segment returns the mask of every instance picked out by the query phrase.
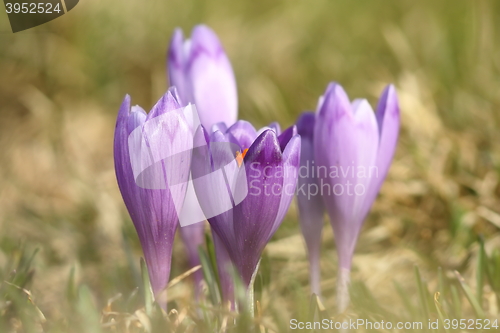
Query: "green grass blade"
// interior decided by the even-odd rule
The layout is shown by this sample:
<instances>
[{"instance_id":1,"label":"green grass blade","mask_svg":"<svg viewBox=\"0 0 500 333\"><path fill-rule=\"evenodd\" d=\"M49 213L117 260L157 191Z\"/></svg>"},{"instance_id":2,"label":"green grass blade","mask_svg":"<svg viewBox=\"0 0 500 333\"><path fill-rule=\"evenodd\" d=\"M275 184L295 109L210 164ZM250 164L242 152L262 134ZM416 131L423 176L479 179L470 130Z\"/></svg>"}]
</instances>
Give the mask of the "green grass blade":
<instances>
[{"instance_id":1,"label":"green grass blade","mask_svg":"<svg viewBox=\"0 0 500 333\"><path fill-rule=\"evenodd\" d=\"M484 276L484 273L486 269L486 256L484 246L484 241L480 236L479 241L479 247L477 263L476 272L476 295L478 303L481 305L483 301Z\"/></svg>"},{"instance_id":2,"label":"green grass blade","mask_svg":"<svg viewBox=\"0 0 500 333\"><path fill-rule=\"evenodd\" d=\"M199 255L203 273L206 282L208 287L209 294L212 304L216 305L220 304L221 300L220 290L218 286L215 267L213 266L209 257L207 253L200 247L198 250Z\"/></svg>"},{"instance_id":3,"label":"green grass blade","mask_svg":"<svg viewBox=\"0 0 500 333\"><path fill-rule=\"evenodd\" d=\"M467 298L469 302L473 308L476 314L479 318L485 318L485 316L484 312L477 299L474 295L471 289L466 283L462 276L460 275L458 271L454 271L455 275L456 275L457 279L460 283L460 285Z\"/></svg>"},{"instance_id":4,"label":"green grass blade","mask_svg":"<svg viewBox=\"0 0 500 333\"><path fill-rule=\"evenodd\" d=\"M422 280L421 277L419 270L417 266L415 266L414 269L415 276L418 288L420 301L420 307L421 305L423 319L426 320L431 317L430 316L429 307L428 297L428 293L429 293Z\"/></svg>"},{"instance_id":5,"label":"green grass blade","mask_svg":"<svg viewBox=\"0 0 500 333\"><path fill-rule=\"evenodd\" d=\"M100 321L100 315L94 305L91 293L87 286L82 286L79 290L78 302L77 306L78 312L82 319L82 328L81 332L92 333L98 333L102 332Z\"/></svg>"},{"instance_id":6,"label":"green grass blade","mask_svg":"<svg viewBox=\"0 0 500 333\"><path fill-rule=\"evenodd\" d=\"M212 239L207 232L205 235L205 242L207 250L208 257L210 260L212 270L217 286L219 286L219 291L220 289L220 280L219 273L217 267L217 261L215 248L214 243ZM202 250L203 252L203 248L202 247L199 251Z\"/></svg>"},{"instance_id":7,"label":"green grass blade","mask_svg":"<svg viewBox=\"0 0 500 333\"><path fill-rule=\"evenodd\" d=\"M440 294L441 293L437 292L434 295L434 303L441 323L444 323L444 319L448 319L448 317L442 306L439 302ZM443 326L444 330L448 333L449 331L450 330Z\"/></svg>"},{"instance_id":8,"label":"green grass blade","mask_svg":"<svg viewBox=\"0 0 500 333\"><path fill-rule=\"evenodd\" d=\"M454 318L459 319L462 317L462 306L461 301L458 290L455 286L456 285L451 285L450 290L452 296L452 300L453 308Z\"/></svg>"},{"instance_id":9,"label":"green grass blade","mask_svg":"<svg viewBox=\"0 0 500 333\"><path fill-rule=\"evenodd\" d=\"M71 266L70 272L66 288L66 295L67 299L69 302L69 304L73 304L73 303L77 297L77 291L75 279L75 266Z\"/></svg>"},{"instance_id":10,"label":"green grass blade","mask_svg":"<svg viewBox=\"0 0 500 333\"><path fill-rule=\"evenodd\" d=\"M395 281L393 281L396 290L398 294L402 300L404 305L406 309L409 313L411 317L415 317L418 315L416 310L414 306L412 305L411 301L407 295L407 294L403 289L400 284Z\"/></svg>"}]
</instances>

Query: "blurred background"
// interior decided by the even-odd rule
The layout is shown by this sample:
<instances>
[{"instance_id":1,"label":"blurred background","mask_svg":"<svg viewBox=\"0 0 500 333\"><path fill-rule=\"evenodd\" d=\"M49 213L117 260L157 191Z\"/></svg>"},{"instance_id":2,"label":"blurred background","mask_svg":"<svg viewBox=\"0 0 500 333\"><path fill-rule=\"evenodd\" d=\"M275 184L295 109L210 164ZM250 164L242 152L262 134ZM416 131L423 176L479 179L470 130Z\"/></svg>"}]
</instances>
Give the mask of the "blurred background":
<instances>
[{"instance_id":1,"label":"blurred background","mask_svg":"<svg viewBox=\"0 0 500 333\"><path fill-rule=\"evenodd\" d=\"M483 236L487 255L500 248L500 1L494 0L355 0L208 1L180 0L159 1L85 0L64 16L38 27L12 34L6 14L0 14L0 267L10 267L9 262L38 248L29 290L33 301L50 323L65 322L66 285L73 268L76 283L88 285L93 303L99 310L118 293L128 295L136 288L140 246L117 187L112 156L112 140L117 111L125 94L131 94L133 102L148 110L167 89L166 51L174 27L181 27L188 36L194 24L206 23L217 32L233 65L238 84L240 117L260 127L277 120L283 128L292 125L302 110L314 110L329 81L341 82L351 98L366 97L374 107L385 85L394 83L399 95L402 114L402 128L396 156L387 179L363 229L354 260L353 279L363 281L382 306L394 307L396 297L393 279L410 295L416 294L413 269L416 264L430 289L437 285L437 268L442 267L446 276L456 269L474 286L479 236ZM301 297L308 294L308 266L294 202L285 221L266 250L263 268L271 276L261 294L263 312L274 310L287 322L298 310ZM325 305L334 308L336 255L331 227L325 222L322 261L322 285ZM188 269L181 239L176 240L171 277L175 277ZM180 304L190 298L192 287L187 279L169 290L170 299ZM484 307L493 315L499 315L494 293L485 285ZM1 268L4 281L13 272Z\"/></svg>"}]
</instances>

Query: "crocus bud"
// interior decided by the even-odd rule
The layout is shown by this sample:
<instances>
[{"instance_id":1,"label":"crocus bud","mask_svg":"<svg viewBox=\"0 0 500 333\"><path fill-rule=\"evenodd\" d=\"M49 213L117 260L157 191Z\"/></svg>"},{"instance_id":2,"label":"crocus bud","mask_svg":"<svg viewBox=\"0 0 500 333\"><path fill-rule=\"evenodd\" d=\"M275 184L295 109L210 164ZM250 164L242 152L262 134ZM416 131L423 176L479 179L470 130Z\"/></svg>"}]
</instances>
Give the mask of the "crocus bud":
<instances>
[{"instance_id":1,"label":"crocus bud","mask_svg":"<svg viewBox=\"0 0 500 333\"><path fill-rule=\"evenodd\" d=\"M151 285L157 302L166 308L166 298L159 297L169 280L173 240L178 223L178 216L175 205L181 203L185 195L185 187L168 188L168 183L179 184L187 181L189 173L190 155L192 148L193 134L188 121L182 111L173 91L168 91L156 104L148 114L138 106L130 107L130 96L126 96L120 108L117 119L114 138L114 155L116 178L124 201L137 232L142 246L149 273Z\"/></svg>"},{"instance_id":2,"label":"crocus bud","mask_svg":"<svg viewBox=\"0 0 500 333\"><path fill-rule=\"evenodd\" d=\"M318 175L325 205L330 217L331 223L334 230L339 260L338 295L338 304L340 312L345 309L349 301L347 288L353 253L363 222L376 196L387 173L394 154L399 130L399 107L394 86L387 87L381 98L376 115L366 100L356 100L351 104L345 92L340 85L331 82L318 108L314 130L314 152Z\"/></svg>"},{"instance_id":3,"label":"crocus bud","mask_svg":"<svg viewBox=\"0 0 500 333\"><path fill-rule=\"evenodd\" d=\"M301 229L304 237L307 249L310 266L310 274L311 292L321 296L320 281L320 258L321 236L323 225L324 206L321 194L322 189L319 187L315 166L313 141L315 121L315 114L311 112L304 112L299 118L297 122L297 127L298 133L301 137L301 153L299 173L297 195Z\"/></svg>"},{"instance_id":4,"label":"crocus bud","mask_svg":"<svg viewBox=\"0 0 500 333\"><path fill-rule=\"evenodd\" d=\"M182 30L176 29L172 38L168 55L168 71L171 86L176 86L183 103L194 103L199 113L201 122L206 129L210 129L213 124L221 122L231 125L237 120L237 91L235 77L229 60L216 34L208 27L204 25L197 25L192 32L191 39L184 40Z\"/></svg>"},{"instance_id":5,"label":"crocus bud","mask_svg":"<svg viewBox=\"0 0 500 333\"><path fill-rule=\"evenodd\" d=\"M300 138L294 127L277 136L275 129L266 129L259 136L252 125L244 121L238 121L224 133L217 130L210 135L206 151L193 155L193 176L207 182L194 183L201 207L206 214L211 227L225 247L246 288L250 286L264 248L281 223L293 197L296 185L300 154ZM216 215L212 212L218 211L225 199L230 206L224 207L224 211ZM203 176L212 175L224 171L226 176L217 179Z\"/></svg>"}]
</instances>

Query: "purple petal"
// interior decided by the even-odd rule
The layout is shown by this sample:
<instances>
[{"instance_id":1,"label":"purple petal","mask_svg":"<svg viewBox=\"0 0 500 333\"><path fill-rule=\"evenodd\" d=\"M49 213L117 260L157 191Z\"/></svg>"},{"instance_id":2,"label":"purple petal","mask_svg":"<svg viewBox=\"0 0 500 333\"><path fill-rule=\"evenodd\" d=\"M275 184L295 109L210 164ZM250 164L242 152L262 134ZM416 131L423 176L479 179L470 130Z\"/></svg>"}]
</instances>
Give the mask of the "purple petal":
<instances>
[{"instance_id":1,"label":"purple petal","mask_svg":"<svg viewBox=\"0 0 500 333\"><path fill-rule=\"evenodd\" d=\"M356 141L358 154L355 165L367 168L374 167L377 157L379 142L378 126L374 112L367 100L356 100L353 104L353 112L355 120L355 128L357 135Z\"/></svg>"},{"instance_id":2,"label":"purple petal","mask_svg":"<svg viewBox=\"0 0 500 333\"><path fill-rule=\"evenodd\" d=\"M190 96L189 87L185 72L185 68L187 60L186 48L181 28L176 28L172 37L169 48L167 65L170 85L176 87L180 97L180 104L185 105L189 102L192 102L192 97Z\"/></svg>"},{"instance_id":3,"label":"purple petal","mask_svg":"<svg viewBox=\"0 0 500 333\"><path fill-rule=\"evenodd\" d=\"M226 134L230 142L238 144L242 151L250 147L256 138L257 137L257 133L254 127L248 121L239 120L230 127L227 130Z\"/></svg>"},{"instance_id":4,"label":"purple petal","mask_svg":"<svg viewBox=\"0 0 500 333\"><path fill-rule=\"evenodd\" d=\"M281 151L284 151L286 146L290 140L293 136L297 135L297 129L295 125L293 125L280 134L279 133L278 139L280 146Z\"/></svg>"},{"instance_id":5,"label":"purple petal","mask_svg":"<svg viewBox=\"0 0 500 333\"><path fill-rule=\"evenodd\" d=\"M274 122L270 124L269 127L270 128L274 130L278 136L281 134L281 128L278 122Z\"/></svg>"},{"instance_id":6,"label":"purple petal","mask_svg":"<svg viewBox=\"0 0 500 333\"><path fill-rule=\"evenodd\" d=\"M195 103L200 115L201 122L206 128L210 128L211 125L222 121L228 124L233 124L237 118L237 93L235 77L230 63L216 34L209 28L203 25L194 28L192 34L190 54L187 64L186 72L192 91L193 102Z\"/></svg>"},{"instance_id":7,"label":"purple petal","mask_svg":"<svg viewBox=\"0 0 500 333\"><path fill-rule=\"evenodd\" d=\"M192 178L195 179L205 176L213 171L212 160L210 155L209 146L209 141L210 139L208 134L203 126L200 126L197 130L194 137L194 147L192 155L192 161L191 166Z\"/></svg>"},{"instance_id":8,"label":"purple petal","mask_svg":"<svg viewBox=\"0 0 500 333\"><path fill-rule=\"evenodd\" d=\"M228 164L234 162L235 158L231 148L231 144L226 141L224 135L218 131L211 134L222 141L215 141L211 142L207 145L196 148L193 152L192 172L193 178L193 182L198 201L206 218L208 219L228 210L232 209L233 204L230 192L223 169ZM196 136L201 136L198 132Z\"/></svg>"},{"instance_id":9,"label":"purple petal","mask_svg":"<svg viewBox=\"0 0 500 333\"><path fill-rule=\"evenodd\" d=\"M394 86L388 85L384 91L380 99L377 109L376 116L379 134L379 146L375 165L377 170L372 177L372 181L369 188L367 196L367 201L373 203L385 179L391 164L394 153L396 148L399 130L400 116L399 106L396 92ZM370 206L366 205L364 215L368 214Z\"/></svg>"},{"instance_id":10,"label":"purple petal","mask_svg":"<svg viewBox=\"0 0 500 333\"><path fill-rule=\"evenodd\" d=\"M224 133L227 131L227 125L223 122L219 122L213 125L212 125L210 133L217 131Z\"/></svg>"},{"instance_id":11,"label":"purple petal","mask_svg":"<svg viewBox=\"0 0 500 333\"><path fill-rule=\"evenodd\" d=\"M234 161L236 156L236 152L241 152L239 145L229 142L226 136L219 131L216 131L211 134L210 145L210 152L213 166L213 170L219 169Z\"/></svg>"},{"instance_id":12,"label":"purple petal","mask_svg":"<svg viewBox=\"0 0 500 333\"><path fill-rule=\"evenodd\" d=\"M393 85L389 85L384 91L380 99L376 114L380 135L380 139L377 160L377 166L379 170L379 179L377 193L386 176L390 166L396 148L399 131L400 121L400 113L398 99L396 91Z\"/></svg>"},{"instance_id":13,"label":"purple petal","mask_svg":"<svg viewBox=\"0 0 500 333\"><path fill-rule=\"evenodd\" d=\"M306 139L312 141L313 139L314 128L315 120L315 114L312 112L303 112L297 121L296 125L298 134L301 135L302 140Z\"/></svg>"},{"instance_id":14,"label":"purple petal","mask_svg":"<svg viewBox=\"0 0 500 333\"><path fill-rule=\"evenodd\" d=\"M280 226L294 196L297 184L298 174L298 168L300 163L301 145L301 137L296 134L287 142L286 148L285 146L282 157L283 161L282 167L283 173L283 183L281 193L281 199L277 215L273 224L271 235L272 236ZM294 125L292 129L296 129ZM295 132L294 130L289 132Z\"/></svg>"},{"instance_id":15,"label":"purple petal","mask_svg":"<svg viewBox=\"0 0 500 333\"><path fill-rule=\"evenodd\" d=\"M153 107L151 111L149 112L147 120L163 115L167 112L179 109L181 107L178 101L174 95L171 90L168 90Z\"/></svg>"},{"instance_id":16,"label":"purple petal","mask_svg":"<svg viewBox=\"0 0 500 333\"><path fill-rule=\"evenodd\" d=\"M273 227L279 210L282 192L283 180L278 174L282 168L282 155L276 135L273 130L267 130L258 137L249 149L244 159L247 185L249 190L247 197L238 205L234 209L234 230L235 242L238 248L237 260L233 259L241 274L244 282L248 284L259 260L262 251L266 244L272 236Z\"/></svg>"}]
</instances>

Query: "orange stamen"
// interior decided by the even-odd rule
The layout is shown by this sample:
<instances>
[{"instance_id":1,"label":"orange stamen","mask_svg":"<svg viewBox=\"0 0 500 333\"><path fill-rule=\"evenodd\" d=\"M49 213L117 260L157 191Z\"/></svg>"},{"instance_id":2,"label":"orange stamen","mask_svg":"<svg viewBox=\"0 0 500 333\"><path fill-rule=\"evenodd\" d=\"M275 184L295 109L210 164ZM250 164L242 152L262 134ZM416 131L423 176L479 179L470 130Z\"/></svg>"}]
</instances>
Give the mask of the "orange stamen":
<instances>
[{"instance_id":1,"label":"orange stamen","mask_svg":"<svg viewBox=\"0 0 500 333\"><path fill-rule=\"evenodd\" d=\"M243 150L243 153L242 153L239 151L236 152L236 154L235 158L237 162L239 167L241 167L243 160L245 156L248 151L248 148Z\"/></svg>"}]
</instances>

